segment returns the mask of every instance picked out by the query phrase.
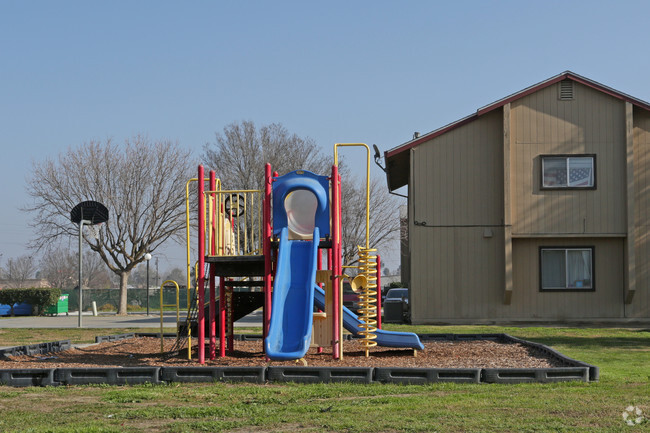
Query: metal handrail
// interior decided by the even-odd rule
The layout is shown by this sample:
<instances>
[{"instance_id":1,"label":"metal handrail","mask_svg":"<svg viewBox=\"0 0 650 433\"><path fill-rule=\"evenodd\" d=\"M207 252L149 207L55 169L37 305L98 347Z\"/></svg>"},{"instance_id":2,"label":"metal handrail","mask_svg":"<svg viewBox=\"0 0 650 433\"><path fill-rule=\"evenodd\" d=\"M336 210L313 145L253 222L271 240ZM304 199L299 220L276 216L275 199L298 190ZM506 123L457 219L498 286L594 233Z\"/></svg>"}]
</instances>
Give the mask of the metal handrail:
<instances>
[{"instance_id":1,"label":"metal handrail","mask_svg":"<svg viewBox=\"0 0 650 433\"><path fill-rule=\"evenodd\" d=\"M163 317L164 307L176 307L176 336L178 340L178 324L180 317L180 307L179 300L180 290L179 286L175 281L171 280L166 280L161 284L160 289L160 327L161 349L161 353L164 353L164 344L163 325L164 321ZM176 288L176 304L167 304L167 305L163 303L163 287L168 283L173 283Z\"/></svg>"}]
</instances>

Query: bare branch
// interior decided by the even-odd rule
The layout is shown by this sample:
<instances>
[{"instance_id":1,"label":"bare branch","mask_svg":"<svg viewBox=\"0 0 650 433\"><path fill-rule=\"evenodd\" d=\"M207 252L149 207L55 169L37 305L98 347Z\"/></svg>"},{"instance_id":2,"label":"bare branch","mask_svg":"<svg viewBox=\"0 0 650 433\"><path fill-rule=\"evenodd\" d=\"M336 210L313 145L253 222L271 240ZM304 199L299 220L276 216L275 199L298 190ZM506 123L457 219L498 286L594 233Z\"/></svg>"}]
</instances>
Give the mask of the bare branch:
<instances>
[{"instance_id":1,"label":"bare branch","mask_svg":"<svg viewBox=\"0 0 650 433\"><path fill-rule=\"evenodd\" d=\"M147 137L138 135L119 145L109 139L104 142L92 141L77 147L72 147L55 158L33 163L33 175L28 182L28 190L33 202L21 210L31 214L32 225L36 235L29 246L37 250L47 247L58 240L76 238L79 228L69 222L69 211L81 201L92 200L101 202L109 209L110 219L103 227L98 239L83 237L91 249L98 254L113 273L120 275L121 289L120 314L126 314L126 286L128 275L137 264L143 261L145 252L152 252L172 236L181 234L185 219L184 201L186 180L192 176L194 165L190 151L183 149L176 143L166 140L152 142Z\"/></svg>"},{"instance_id":2,"label":"bare branch","mask_svg":"<svg viewBox=\"0 0 650 433\"><path fill-rule=\"evenodd\" d=\"M308 170L321 175L330 173L333 160L322 154L314 141L309 138L302 138L288 132L286 128L280 124L272 124L256 128L252 121L243 121L225 126L222 134L217 133L215 144L205 144L203 158L228 189L263 189L264 163L269 162L274 170L281 174L300 169ZM339 163L339 171L342 177L343 215L343 264L350 265L357 262L357 245L365 246L365 183L358 185L342 159ZM376 179L371 184L371 213L370 245L374 248L382 248L397 234L399 223L396 200L380 184Z\"/></svg>"}]
</instances>

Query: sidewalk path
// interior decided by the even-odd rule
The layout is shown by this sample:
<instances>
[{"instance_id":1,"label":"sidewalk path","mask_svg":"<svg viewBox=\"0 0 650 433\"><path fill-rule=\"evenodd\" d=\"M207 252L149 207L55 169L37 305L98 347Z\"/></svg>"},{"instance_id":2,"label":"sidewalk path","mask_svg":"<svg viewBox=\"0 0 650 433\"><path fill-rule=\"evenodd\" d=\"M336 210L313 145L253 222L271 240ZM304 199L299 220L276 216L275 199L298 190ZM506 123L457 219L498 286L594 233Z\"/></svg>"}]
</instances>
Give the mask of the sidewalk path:
<instances>
[{"instance_id":1,"label":"sidewalk path","mask_svg":"<svg viewBox=\"0 0 650 433\"><path fill-rule=\"evenodd\" d=\"M95 316L84 313L82 320L82 328L160 328L160 317L158 313L152 314L148 316L145 314L130 314L126 316L118 316L114 314L102 314ZM67 317L65 314L51 317L47 316L22 316L11 318L0 318L0 329L5 328L78 328L78 312L72 312ZM235 323L235 327L251 326L262 326L262 311L260 309L239 320ZM173 312L164 312L163 325L168 328L176 328L176 314ZM185 316L181 314L181 320L184 320Z\"/></svg>"}]
</instances>

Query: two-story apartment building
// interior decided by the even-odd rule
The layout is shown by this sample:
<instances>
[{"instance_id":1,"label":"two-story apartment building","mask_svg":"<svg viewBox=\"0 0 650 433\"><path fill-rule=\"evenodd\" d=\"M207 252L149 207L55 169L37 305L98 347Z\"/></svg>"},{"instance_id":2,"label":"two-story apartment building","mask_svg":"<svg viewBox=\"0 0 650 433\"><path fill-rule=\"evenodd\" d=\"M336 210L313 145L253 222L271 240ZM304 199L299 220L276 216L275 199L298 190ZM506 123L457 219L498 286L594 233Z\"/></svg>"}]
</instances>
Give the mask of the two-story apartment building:
<instances>
[{"instance_id":1,"label":"two-story apartment building","mask_svg":"<svg viewBox=\"0 0 650 433\"><path fill-rule=\"evenodd\" d=\"M650 104L571 72L565 72L482 108L471 115L385 152L388 186L392 191L408 184L408 262L408 274L412 323L499 321L561 321L650 319Z\"/></svg>"}]
</instances>

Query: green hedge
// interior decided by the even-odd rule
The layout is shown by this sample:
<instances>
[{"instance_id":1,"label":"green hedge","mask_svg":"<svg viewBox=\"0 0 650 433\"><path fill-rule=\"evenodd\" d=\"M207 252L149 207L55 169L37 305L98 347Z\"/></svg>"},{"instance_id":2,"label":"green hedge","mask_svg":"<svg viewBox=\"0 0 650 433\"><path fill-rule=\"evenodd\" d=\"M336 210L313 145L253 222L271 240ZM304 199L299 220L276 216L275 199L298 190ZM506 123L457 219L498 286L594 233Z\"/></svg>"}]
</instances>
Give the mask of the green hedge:
<instances>
[{"instance_id":1,"label":"green hedge","mask_svg":"<svg viewBox=\"0 0 650 433\"><path fill-rule=\"evenodd\" d=\"M57 303L59 298L61 295L61 289L55 288L22 288L18 289L8 288L0 290L0 304L10 305L11 310L11 314L13 317L13 309L14 305L22 302L31 304L33 313L42 314L49 306Z\"/></svg>"}]
</instances>

